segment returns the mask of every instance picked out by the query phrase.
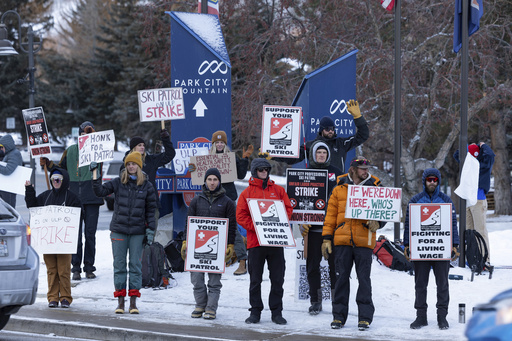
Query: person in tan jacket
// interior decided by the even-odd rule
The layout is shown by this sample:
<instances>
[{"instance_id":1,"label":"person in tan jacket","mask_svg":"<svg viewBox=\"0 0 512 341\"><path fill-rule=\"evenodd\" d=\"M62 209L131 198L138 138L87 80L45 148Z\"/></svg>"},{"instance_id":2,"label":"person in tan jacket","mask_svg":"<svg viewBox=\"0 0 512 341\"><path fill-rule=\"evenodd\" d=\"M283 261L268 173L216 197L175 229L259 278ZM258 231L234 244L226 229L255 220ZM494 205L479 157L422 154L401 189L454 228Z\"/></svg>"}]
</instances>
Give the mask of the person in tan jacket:
<instances>
[{"instance_id":1,"label":"person in tan jacket","mask_svg":"<svg viewBox=\"0 0 512 341\"><path fill-rule=\"evenodd\" d=\"M358 306L358 326L360 330L366 330L372 322L375 309L372 300L371 282L370 277L373 249L376 243L376 231L385 224L382 222L345 218L345 212L348 189L348 185L371 186L380 186L380 180L369 173L370 161L363 157L358 157L351 161L349 172L338 177L338 184L334 189L328 203L322 234L323 238L322 251L324 258L335 257L335 266L337 274L332 305L333 319L330 327L337 330L343 327L348 316L348 304L350 289L350 275L354 262L359 284L356 297L356 302Z\"/></svg>"}]
</instances>

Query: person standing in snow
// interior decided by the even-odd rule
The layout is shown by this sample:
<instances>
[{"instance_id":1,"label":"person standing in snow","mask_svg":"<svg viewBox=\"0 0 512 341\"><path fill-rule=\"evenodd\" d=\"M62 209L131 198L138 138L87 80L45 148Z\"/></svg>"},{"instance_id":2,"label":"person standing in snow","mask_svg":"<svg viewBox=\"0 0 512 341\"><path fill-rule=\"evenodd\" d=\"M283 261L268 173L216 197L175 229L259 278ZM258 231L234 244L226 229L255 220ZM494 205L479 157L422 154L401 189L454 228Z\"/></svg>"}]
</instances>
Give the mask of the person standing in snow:
<instances>
[{"instance_id":1,"label":"person standing in snow","mask_svg":"<svg viewBox=\"0 0 512 341\"><path fill-rule=\"evenodd\" d=\"M140 152L131 152L124 160L125 169L123 169L119 177L102 184L102 179L96 173L97 164L94 162L90 164L90 168L93 173L93 186L94 192L99 198L114 193L115 197L114 211L110 225L112 249L114 264L114 282L115 288L114 297L118 297L118 306L114 313L124 314L124 299L127 293L126 288L127 276L128 278L126 259L129 251L129 287L128 294L130 298L129 314L138 314L139 310L136 306L136 298L141 296L140 291L142 284L142 265L141 261L144 239L149 246L153 241L155 232L155 215L156 203L155 188L149 181L146 174L142 172L143 161Z\"/></svg>"},{"instance_id":2,"label":"person standing in snow","mask_svg":"<svg viewBox=\"0 0 512 341\"><path fill-rule=\"evenodd\" d=\"M320 264L322 256L321 247L323 239L322 236L322 224L318 225L312 224L301 224L299 226L302 237L307 237L307 252L306 265L310 299L311 305L308 310L311 315L318 315L322 310L322 296L321 279ZM328 172L328 183L327 198L329 198L337 182L337 177L341 175L342 171L338 168L330 164L331 156L328 146L322 141L315 141L311 146L308 169L326 169ZM334 257L329 257L328 262L331 292L331 298L334 297L334 290L336 281L336 277Z\"/></svg>"},{"instance_id":3,"label":"person standing in snow","mask_svg":"<svg viewBox=\"0 0 512 341\"><path fill-rule=\"evenodd\" d=\"M468 152L478 160L479 164L479 173L477 199L477 203L472 206L466 207L466 229L475 230L481 234L487 246L488 256L485 262L485 270L489 270L491 266L490 263L490 247L487 228L486 225L486 218L488 206L486 195L490 188L491 173L494 162L495 154L489 146L481 141L478 145L473 143L468 146ZM455 160L460 163L459 150L454 153Z\"/></svg>"},{"instance_id":4,"label":"person standing in snow","mask_svg":"<svg viewBox=\"0 0 512 341\"><path fill-rule=\"evenodd\" d=\"M345 218L345 212L349 185L370 186L377 187L381 186L379 179L369 173L370 161L363 157L357 157L351 161L349 172L338 177L338 184L334 189L328 203L322 234L323 242L321 247L324 258L334 257L337 276L332 306L333 320L331 324L331 329L339 329L343 327L348 316L350 285L350 275L354 263L359 284L356 297L356 302L358 306L358 330L367 330L372 322L375 310L372 299L371 275L372 253L376 243L376 231L385 224L372 220L367 221L358 219Z\"/></svg>"},{"instance_id":5,"label":"person standing in snow","mask_svg":"<svg viewBox=\"0 0 512 341\"><path fill-rule=\"evenodd\" d=\"M446 318L448 312L449 298L449 283L448 278L450 266L450 260L435 260L437 261L425 260L417 261L413 260L415 280L415 301L414 306L416 310L416 320L410 324L410 329L419 329L428 325L427 316L427 288L429 281L429 275L432 267L436 279L437 291L437 315L438 327L442 330L449 329L449 324ZM457 229L457 221L456 212L450 197L440 191L441 175L438 169L430 168L424 171L422 177L423 191L417 195L413 196L409 202L408 206L413 203L448 203L452 204L452 237L453 253L457 253L456 249L459 244L459 237ZM407 209L404 224L404 237L405 254L409 261L409 209Z\"/></svg>"},{"instance_id":6,"label":"person standing in snow","mask_svg":"<svg viewBox=\"0 0 512 341\"><path fill-rule=\"evenodd\" d=\"M188 209L187 216L211 217L222 218L228 218L229 222L227 234L227 247L225 255L226 260L231 258L234 254L234 250L235 234L237 229L236 218L236 210L234 202L226 195L226 191L221 184L221 174L217 168L211 168L206 171L201 194L193 198ZM222 274L218 273L208 273L208 286L205 285L205 272L190 272L196 306L190 317L194 318L215 319L222 286L221 281ZM186 259L187 241L184 239L181 252L183 260Z\"/></svg>"},{"instance_id":7,"label":"person standing in snow","mask_svg":"<svg viewBox=\"0 0 512 341\"><path fill-rule=\"evenodd\" d=\"M71 294L71 270L70 266L72 254L44 254L43 256L47 271L48 290L47 295L48 303L49 308L57 308L60 302L62 308L68 308L73 300ZM58 168L54 168L50 174L50 178L52 189L45 191L36 197L36 193L33 185L27 180L25 184L25 200L27 208L54 205L73 207L81 207L81 202L77 195L69 190L69 175L64 169Z\"/></svg>"},{"instance_id":8,"label":"person standing in snow","mask_svg":"<svg viewBox=\"0 0 512 341\"><path fill-rule=\"evenodd\" d=\"M242 192L238 201L236 215L238 223L247 231L248 267L250 278L249 298L251 307L250 310L250 316L244 321L248 324L260 322L261 312L264 308L261 296L261 285L265 262L267 262L270 276L271 286L269 297L269 305L272 315L272 321L277 324L286 324L287 322L282 315L283 304L282 300L284 292L283 288L285 271L285 260L283 247L276 247L260 246L248 204L247 199L267 199L282 200L284 204L289 220L291 217L293 209L288 196L284 188L274 183L269 177L271 166L269 162L263 158L257 158L252 161L251 168L251 172L252 176L249 181L249 186Z\"/></svg>"},{"instance_id":9,"label":"person standing in snow","mask_svg":"<svg viewBox=\"0 0 512 341\"><path fill-rule=\"evenodd\" d=\"M246 266L247 255L246 251L246 247L240 232L237 229L234 247L235 249L235 254L239 262L239 266L237 270L234 271L234 275L242 275L247 273ZM212 145L209 152L211 155L231 152L227 144L227 136L225 132L220 130L213 133L211 141ZM253 145L249 145L247 149L243 148L242 158L236 157L236 164L237 178L240 180L245 178L248 169L249 159L254 150ZM226 194L232 201L236 203L238 196L234 182L227 182L222 185L226 192ZM193 173L196 169L195 164L191 163L189 165L189 171ZM229 258L226 262L230 262Z\"/></svg>"}]
</instances>

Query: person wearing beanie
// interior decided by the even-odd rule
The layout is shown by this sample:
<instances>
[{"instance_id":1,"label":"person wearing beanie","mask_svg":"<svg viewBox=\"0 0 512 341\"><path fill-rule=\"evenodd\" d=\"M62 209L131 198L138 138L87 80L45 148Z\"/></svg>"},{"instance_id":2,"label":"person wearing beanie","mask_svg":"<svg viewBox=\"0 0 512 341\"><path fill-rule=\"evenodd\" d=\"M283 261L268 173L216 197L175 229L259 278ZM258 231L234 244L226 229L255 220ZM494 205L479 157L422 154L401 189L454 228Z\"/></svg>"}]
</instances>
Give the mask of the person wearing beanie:
<instances>
[{"instance_id":1,"label":"person wearing beanie","mask_svg":"<svg viewBox=\"0 0 512 341\"><path fill-rule=\"evenodd\" d=\"M349 185L380 187L380 180L369 173L370 161L361 156L351 160L349 172L338 177L336 186L333 190L328 202L323 226L321 251L325 259L334 258L336 273L336 279L332 301L332 308L333 320L331 324L331 329L339 329L344 326L348 318L350 285L350 276L354 263L357 275L358 285L356 300L358 308L358 330L367 330L372 322L375 310L372 299L371 278L372 251L376 244L376 231L385 225L385 222L346 218L345 213Z\"/></svg>"},{"instance_id":2,"label":"person wearing beanie","mask_svg":"<svg viewBox=\"0 0 512 341\"><path fill-rule=\"evenodd\" d=\"M310 315L318 315L322 310L322 297L321 272L320 265L322 257L321 247L323 242L322 233L323 224L319 224L303 224L299 225L299 229L303 237L307 239L307 253L306 264L307 278L309 286L309 293L311 305L308 310ZM308 169L323 169L327 170L328 182L327 198L329 198L333 190L336 185L337 177L343 174L340 169L330 164L331 158L329 148L325 142L319 140L313 142L309 158ZM334 257L328 257L328 273L330 281L331 298L333 295L336 281L336 277Z\"/></svg>"},{"instance_id":3,"label":"person wearing beanie","mask_svg":"<svg viewBox=\"0 0 512 341\"><path fill-rule=\"evenodd\" d=\"M125 167L121 172L120 176L102 184L102 177L98 176L92 180L94 192L98 197L104 197L114 193L114 210L110 225L112 249L114 264L114 284L115 288L114 295L118 300L118 305L114 313L124 314L124 299L126 295L130 296L130 305L128 310L130 314L139 314L136 304L136 298L141 296L140 290L142 286L142 252L144 244L151 245L154 239L155 231L155 211L157 206L154 186L148 181L147 177L142 171L142 156L139 152L135 151L125 156ZM94 162L89 165L93 172L98 164ZM128 272L126 261L129 253ZM126 291L128 278L128 291Z\"/></svg>"},{"instance_id":4,"label":"person wearing beanie","mask_svg":"<svg viewBox=\"0 0 512 341\"><path fill-rule=\"evenodd\" d=\"M268 160L261 158L257 158L252 161L251 168L251 172L252 176L249 180L249 185L241 194L237 204L236 215L237 221L247 232L248 266L250 281L249 294L250 316L244 321L249 324L260 322L261 314L264 307L261 295L261 286L265 263L267 262L271 284L269 296L269 307L271 311L271 318L274 323L281 325L287 323L286 319L282 316L283 304L285 265L284 251L282 247L276 247L260 246L247 201L249 199L270 199L283 201L289 220L293 210L289 198L284 188L274 183L269 177L272 168Z\"/></svg>"},{"instance_id":5,"label":"person wearing beanie","mask_svg":"<svg viewBox=\"0 0 512 341\"><path fill-rule=\"evenodd\" d=\"M72 254L44 254L43 257L47 270L48 289L47 294L48 306L55 309L60 303L62 308L68 308L73 300L71 293L71 270L70 266ZM52 189L44 191L36 197L36 192L34 186L27 180L25 184L25 200L27 208L52 205L74 207L81 207L81 202L78 196L69 190L69 176L66 170L55 168L50 173L51 185Z\"/></svg>"},{"instance_id":6,"label":"person wearing beanie","mask_svg":"<svg viewBox=\"0 0 512 341\"><path fill-rule=\"evenodd\" d=\"M346 168L345 161L347 153L351 150L364 143L369 137L369 130L367 122L361 114L358 102L350 99L347 103L347 112L353 116L354 122L356 129L356 134L348 137L338 137L336 133L337 128L335 122L337 116L325 116L320 119L318 134L314 140L307 141L304 145L300 147L300 153L299 158L273 158L273 160L286 163L292 165L300 162L305 159L308 161L310 157L311 147L314 142L319 140L324 142L329 148L331 159L330 164L338 168L344 172Z\"/></svg>"},{"instance_id":7,"label":"person wearing beanie","mask_svg":"<svg viewBox=\"0 0 512 341\"><path fill-rule=\"evenodd\" d=\"M82 213L77 250L76 254L72 254L72 280L81 280L81 271L85 272L86 279L92 279L96 278L95 272L96 234L99 216L99 208L104 202L103 198L100 198L95 195L92 187L92 174L88 166L79 167L79 151L78 144L73 144L65 150L60 160L57 164L45 157L41 157L40 162L40 166L46 166L50 172L56 167L63 168L68 172L70 179L69 189L78 196L82 203ZM79 127L80 136L96 132L94 126L90 121L85 121ZM101 175L102 169L102 164L98 164L98 170ZM82 241L82 232L85 236L85 246Z\"/></svg>"},{"instance_id":8,"label":"person wearing beanie","mask_svg":"<svg viewBox=\"0 0 512 341\"><path fill-rule=\"evenodd\" d=\"M410 329L419 329L428 325L427 316L427 288L429 281L429 275L432 268L435 276L435 281L437 288L437 320L439 329L444 330L450 328L446 318L448 313L449 299L449 282L448 278L450 267L450 260L413 260L415 282L415 300L414 307L416 310L416 320L410 324ZM421 181L422 181L423 191L411 198L408 205L413 204L448 203L452 205L452 227L451 236L453 248L452 255L452 261L455 261L457 256L457 248L459 244L459 238L457 226L457 218L455 208L450 197L441 191L441 174L439 170L434 168L424 169ZM410 217L409 210L407 208L405 218L403 239L405 248L404 252L409 261L409 251Z\"/></svg>"},{"instance_id":9,"label":"person wearing beanie","mask_svg":"<svg viewBox=\"0 0 512 341\"><path fill-rule=\"evenodd\" d=\"M22 158L20 151L16 147L14 141L11 135L8 134L0 137L0 161L4 161L4 164L0 164L0 176L0 181L12 181L10 177L6 179L2 176L9 176L15 171L18 166L22 166L23 163ZM1 198L14 208L16 207L16 193L13 193L4 191L0 191L0 198Z\"/></svg>"},{"instance_id":10,"label":"person wearing beanie","mask_svg":"<svg viewBox=\"0 0 512 341\"><path fill-rule=\"evenodd\" d=\"M237 229L236 218L236 210L234 202L226 195L226 191L221 184L221 174L217 168L211 168L206 171L201 193L193 198L187 212L187 216L226 218L230 219L227 234L227 247L225 253L225 260L230 259L234 253L235 234ZM222 287L221 280L222 274L216 273L208 273L208 282L205 286L205 272L197 272L195 271L190 273L195 301L195 308L190 316L194 318L215 319L220 293ZM183 259L186 259L187 242L185 239L182 244L181 254ZM187 235L187 231L185 231L185 236Z\"/></svg>"},{"instance_id":11,"label":"person wearing beanie","mask_svg":"<svg viewBox=\"0 0 512 341\"><path fill-rule=\"evenodd\" d=\"M158 168L163 167L174 159L176 153L171 140L169 132L167 129L162 129L160 133L160 138L164 147L164 152L151 154L147 152L145 140L139 136L132 137L129 142L130 150L126 152L125 157L131 152L136 151L142 155L142 171L147 174L149 181L155 188L155 197L157 205L157 209L155 211L155 223L156 221L155 229L158 229L158 221L160 214L161 205L156 185L156 177Z\"/></svg>"},{"instance_id":12,"label":"person wearing beanie","mask_svg":"<svg viewBox=\"0 0 512 341\"><path fill-rule=\"evenodd\" d=\"M495 158L495 154L489 145L485 144L483 141L478 144L473 143L468 146L468 153L476 158L479 164L478 173L478 182L477 201L475 205L466 207L466 230L474 230L480 233L484 239L488 251L487 258L485 261L485 266L483 270L488 271L493 271L493 267L490 263L490 247L488 233L486 226L486 220L488 205L486 196L490 188L491 178L491 174ZM460 163L459 150L454 153L455 160Z\"/></svg>"},{"instance_id":13,"label":"person wearing beanie","mask_svg":"<svg viewBox=\"0 0 512 341\"><path fill-rule=\"evenodd\" d=\"M246 265L247 255L244 240L240 232L237 227L235 242L235 256L239 263L239 267L234 272L235 275L242 275L247 273ZM213 133L211 138L212 144L209 152L211 155L216 154L227 153L231 151L227 145L227 134L223 131L220 130ZM254 150L254 146L250 145L246 148L248 149L243 148L242 159L235 154L237 177L240 180L244 179L247 173L249 162L249 158ZM228 182L223 184L223 187L226 191L226 195L235 202L237 201L238 195L234 182ZM189 166L189 171L191 172L195 171L195 166L192 162ZM232 263L232 259L227 262L230 266Z\"/></svg>"}]
</instances>

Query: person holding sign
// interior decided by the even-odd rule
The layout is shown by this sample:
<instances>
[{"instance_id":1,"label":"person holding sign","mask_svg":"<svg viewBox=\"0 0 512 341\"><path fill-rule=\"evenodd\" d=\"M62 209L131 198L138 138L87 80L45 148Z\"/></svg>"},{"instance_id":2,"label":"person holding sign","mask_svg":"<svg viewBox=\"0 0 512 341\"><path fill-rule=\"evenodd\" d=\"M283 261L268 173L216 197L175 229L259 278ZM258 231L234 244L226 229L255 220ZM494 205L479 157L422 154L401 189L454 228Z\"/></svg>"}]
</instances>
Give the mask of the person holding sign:
<instances>
[{"instance_id":1,"label":"person holding sign","mask_svg":"<svg viewBox=\"0 0 512 341\"><path fill-rule=\"evenodd\" d=\"M356 302L358 306L358 328L365 331L372 322L375 310L372 300L372 294L370 274L371 274L372 253L376 243L376 231L384 225L384 223L372 220L365 220L345 218L345 213L349 185L370 186L381 186L380 180L369 173L370 161L363 157L357 157L351 161L349 172L338 177L338 184L334 189L328 203L322 234L323 242L321 247L323 256L326 260L334 256L337 275L334 295L332 303L333 321L330 328L339 329L343 327L348 316L348 304L350 289L350 275L354 263L359 285L356 297Z\"/></svg>"},{"instance_id":2,"label":"person holding sign","mask_svg":"<svg viewBox=\"0 0 512 341\"><path fill-rule=\"evenodd\" d=\"M12 174L18 166L22 166L22 157L20 151L18 151L16 147L13 139L11 135L5 135L0 138L0 160L4 164L0 163L0 174L8 176ZM13 193L4 191L0 191L0 198L1 198L14 208L15 208L16 204L16 193Z\"/></svg>"},{"instance_id":3,"label":"person holding sign","mask_svg":"<svg viewBox=\"0 0 512 341\"><path fill-rule=\"evenodd\" d=\"M284 291L283 287L285 271L285 260L283 247L278 247L260 246L251 214L247 199L265 199L282 200L285 206L288 219L290 219L293 211L289 198L284 188L276 184L269 178L271 167L270 163L264 158L257 158L252 161L251 168L251 177L249 181L249 185L241 194L237 204L236 218L238 222L247 232L248 266L250 278L249 298L251 307L250 310L250 316L244 321L247 323L256 323L260 322L261 312L264 308L261 296L261 285L265 262L268 263L269 275L271 283L271 287L269 297L269 305L272 315L272 321L277 324L286 324L287 322L282 315L283 306L282 301Z\"/></svg>"},{"instance_id":4,"label":"person holding sign","mask_svg":"<svg viewBox=\"0 0 512 341\"><path fill-rule=\"evenodd\" d=\"M446 318L448 312L449 298L449 283L448 278L450 266L450 259L446 260L412 260L414 268L415 282L415 301L414 306L416 310L416 320L410 324L410 329L419 329L428 325L427 316L427 288L429 281L430 268L432 268L436 278L437 292L437 315L438 327L443 330L448 329L449 325ZM457 249L459 242L459 237L457 229L457 222L456 213L452 201L449 196L440 191L441 175L438 169L430 168L424 171L422 177L423 192L413 196L409 202L408 207L412 204L448 203L452 205L451 220L452 224L451 229L451 239L453 247L452 256L454 262L458 256ZM409 261L410 223L410 213L408 208L406 214L404 224L404 237L405 254Z\"/></svg>"},{"instance_id":5,"label":"person holding sign","mask_svg":"<svg viewBox=\"0 0 512 341\"><path fill-rule=\"evenodd\" d=\"M126 152L125 157L130 153L136 151L142 155L143 166L142 167L142 171L148 175L148 179L155 189L155 196L157 205L157 209L155 211L155 230L158 226L159 210L161 206L156 185L156 177L157 169L164 166L173 160L176 154L173 144L170 138L170 135L167 129L161 129L160 135L165 151L162 153L149 154L146 149L146 144L143 138L136 136L130 139L130 150Z\"/></svg>"},{"instance_id":6,"label":"person holding sign","mask_svg":"<svg viewBox=\"0 0 512 341\"><path fill-rule=\"evenodd\" d=\"M236 256L239 261L239 268L233 273L236 275L242 275L247 273L246 266L247 255L246 248L240 233L237 228L235 243L235 248ZM227 145L227 136L225 132L220 130L213 133L211 138L212 144L209 153L215 154L227 153L231 151ZM249 145L247 149L243 148L242 158L236 157L236 166L237 178L241 180L245 178L248 169L249 159L254 150L253 145ZM234 182L227 182L223 184L227 196L234 202L236 202L238 195ZM189 171L193 173L196 169L196 165L190 162L189 167Z\"/></svg>"},{"instance_id":7,"label":"person holding sign","mask_svg":"<svg viewBox=\"0 0 512 341\"><path fill-rule=\"evenodd\" d=\"M96 269L94 265L95 261L96 241L95 237L97 229L99 214L99 208L104 203L103 198L100 198L95 195L92 187L92 174L88 166L79 167L79 151L78 144L74 144L67 148L63 154L58 166L68 171L70 178L70 190L80 197L82 203L83 215L80 226L77 253L73 255L71 260L72 266L73 280L81 280L81 266L83 257L83 270L86 274L86 278L91 279L97 278L94 272ZM79 134L84 135L96 132L94 126L90 121L85 121L79 127ZM56 165L46 157L41 157L40 162L41 166L46 165L47 169L51 172ZM83 247L82 236L82 230L85 236L85 247ZM101 164L99 164L100 175L101 173Z\"/></svg>"},{"instance_id":8,"label":"person holding sign","mask_svg":"<svg viewBox=\"0 0 512 341\"><path fill-rule=\"evenodd\" d=\"M226 195L226 191L221 184L221 174L217 168L211 168L206 171L201 194L193 198L187 212L187 216L192 217L205 217L228 218L229 222L227 244L227 248L225 254L225 260L230 259L234 254L234 248L235 236L237 228L236 219L236 210L234 202ZM206 287L205 282L205 272L190 272L196 306L190 317L194 318L215 319L220 293L222 287L221 280L222 273L208 273L208 283ZM182 256L185 261L187 243L184 239L182 246Z\"/></svg>"},{"instance_id":9,"label":"person holding sign","mask_svg":"<svg viewBox=\"0 0 512 341\"><path fill-rule=\"evenodd\" d=\"M131 152L125 159L124 163L125 167L119 177L102 184L102 179L96 175L97 163L91 162L90 169L94 171L93 180L93 187L95 194L99 197L104 197L113 193L115 202L114 211L110 225L112 249L114 264L114 284L115 288L114 297L118 297L118 306L114 313L124 314L124 298L127 294L126 285L128 275L126 258L129 251L129 287L128 294L130 298L129 314L138 314L139 310L136 306L136 298L141 296L140 291L142 284L142 265L141 260L144 240L149 245L153 242L155 231L155 216L156 202L155 189L142 171L143 161L140 152Z\"/></svg>"},{"instance_id":10,"label":"person holding sign","mask_svg":"<svg viewBox=\"0 0 512 341\"><path fill-rule=\"evenodd\" d=\"M369 130L367 122L361 114L358 102L350 99L347 103L347 110L353 117L356 128L356 135L348 137L337 137L336 132L336 124L330 116L325 116L321 118L318 134L315 140L307 141L305 145L300 148L300 155L298 159L288 158L274 158L274 160L286 163L290 165L298 163L305 159L305 152L308 156L312 150L311 147L314 142L319 140L324 142L328 145L331 155L331 165L335 166L343 171L345 170L345 161L347 152L364 143L369 137Z\"/></svg>"},{"instance_id":11,"label":"person holding sign","mask_svg":"<svg viewBox=\"0 0 512 341\"><path fill-rule=\"evenodd\" d=\"M48 305L51 309L59 306L59 301L62 308L68 308L73 300L71 294L71 270L70 265L72 254L44 254L43 256L47 269L48 291L47 293ZM78 196L69 190L69 174L63 169L55 167L50 173L50 177L52 189L45 191L36 197L36 192L30 181L26 181L25 186L25 200L27 208L53 205L73 207L81 207L81 202Z\"/></svg>"},{"instance_id":12,"label":"person holding sign","mask_svg":"<svg viewBox=\"0 0 512 341\"><path fill-rule=\"evenodd\" d=\"M306 265L310 299L311 305L308 310L311 315L318 315L322 310L322 296L321 279L320 264L322 256L321 247L323 239L322 236L322 224L318 225L312 224L302 224L299 226L302 237L308 237L307 246L307 252ZM315 141L311 147L312 152L309 157L309 169L327 169L328 173L328 183L327 198L329 198L333 190L336 185L337 177L341 175L342 171L338 168L330 164L331 159L331 155L327 144L322 141ZM331 288L331 292L334 292L336 278L334 256L327 259L329 266L329 273Z\"/></svg>"}]
</instances>

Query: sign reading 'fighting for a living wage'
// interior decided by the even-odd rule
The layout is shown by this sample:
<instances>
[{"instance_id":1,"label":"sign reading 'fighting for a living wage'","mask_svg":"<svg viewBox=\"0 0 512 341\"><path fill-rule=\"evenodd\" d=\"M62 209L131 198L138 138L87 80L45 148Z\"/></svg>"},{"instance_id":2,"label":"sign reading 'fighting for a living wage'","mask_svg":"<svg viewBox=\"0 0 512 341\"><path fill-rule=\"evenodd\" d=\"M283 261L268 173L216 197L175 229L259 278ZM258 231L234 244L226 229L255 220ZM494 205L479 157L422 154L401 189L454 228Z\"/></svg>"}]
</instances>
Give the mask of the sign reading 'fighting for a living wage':
<instances>
[{"instance_id":1,"label":"sign reading 'fighting for a living wage'","mask_svg":"<svg viewBox=\"0 0 512 341\"><path fill-rule=\"evenodd\" d=\"M293 237L291 228L283 201L279 200L261 199L248 199L248 204L258 239L259 244L262 246L285 247L295 247L295 241Z\"/></svg>"}]
</instances>

